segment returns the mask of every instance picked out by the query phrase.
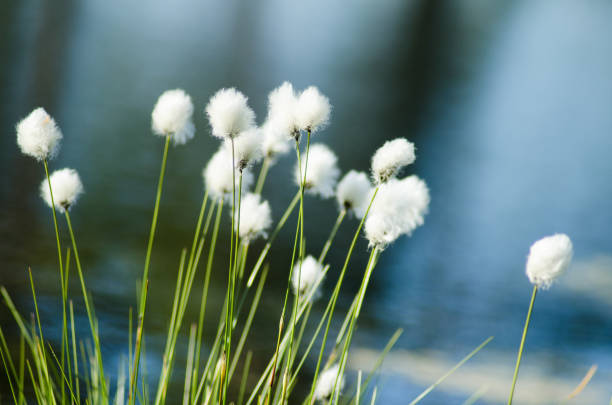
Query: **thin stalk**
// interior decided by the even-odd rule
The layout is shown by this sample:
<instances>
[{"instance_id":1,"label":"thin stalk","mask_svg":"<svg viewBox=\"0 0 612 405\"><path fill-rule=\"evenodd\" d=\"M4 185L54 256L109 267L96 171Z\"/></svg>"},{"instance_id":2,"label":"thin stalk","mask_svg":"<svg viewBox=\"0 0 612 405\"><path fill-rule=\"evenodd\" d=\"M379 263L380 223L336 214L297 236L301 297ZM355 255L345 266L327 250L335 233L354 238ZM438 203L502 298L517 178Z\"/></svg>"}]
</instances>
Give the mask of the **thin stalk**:
<instances>
[{"instance_id":1,"label":"thin stalk","mask_svg":"<svg viewBox=\"0 0 612 405\"><path fill-rule=\"evenodd\" d=\"M100 372L100 378L102 385L102 390L104 398L106 399L106 383L105 379L99 340L98 331L94 321L94 316L89 301L85 284L82 268L79 257L78 251L70 218L69 211L65 210L64 212L68 226L74 252L75 261L77 266L77 270L88 317L96 350L98 365Z\"/></svg>"},{"instance_id":2,"label":"thin stalk","mask_svg":"<svg viewBox=\"0 0 612 405\"><path fill-rule=\"evenodd\" d=\"M76 347L75 329L74 322L74 315L72 299L69 303L70 314L71 332L71 336L73 357L75 374L76 388L77 403L80 403L80 389L79 378L78 363L78 359Z\"/></svg>"},{"instance_id":3,"label":"thin stalk","mask_svg":"<svg viewBox=\"0 0 612 405\"><path fill-rule=\"evenodd\" d=\"M198 239L200 234L200 230L203 220L209 195L208 190L206 190L203 198L201 208L197 222L196 229L195 231L187 267L188 270L192 267L197 245Z\"/></svg>"},{"instance_id":4,"label":"thin stalk","mask_svg":"<svg viewBox=\"0 0 612 405\"><path fill-rule=\"evenodd\" d=\"M270 165L270 159L267 155L263 161L258 178L254 192L256 194L260 195L262 191L267 175Z\"/></svg>"},{"instance_id":5,"label":"thin stalk","mask_svg":"<svg viewBox=\"0 0 612 405\"><path fill-rule=\"evenodd\" d=\"M325 243L321 253L317 261L322 264L326 257L329 250L338 230L344 219L346 215L346 210L342 209L339 214L334 225L326 242Z\"/></svg>"},{"instance_id":6,"label":"thin stalk","mask_svg":"<svg viewBox=\"0 0 612 405\"><path fill-rule=\"evenodd\" d=\"M252 356L252 351L248 351L246 357L242 375L237 405L242 405L246 386L249 373Z\"/></svg>"},{"instance_id":7,"label":"thin stalk","mask_svg":"<svg viewBox=\"0 0 612 405\"><path fill-rule=\"evenodd\" d=\"M188 346L188 354L186 367L185 374L185 379L183 399L183 405L189 405L190 396L191 380L191 374L193 370L193 364L195 347L196 327L195 323L191 325L189 341Z\"/></svg>"},{"instance_id":8,"label":"thin stalk","mask_svg":"<svg viewBox=\"0 0 612 405\"><path fill-rule=\"evenodd\" d=\"M512 403L520 365L522 357L523 350L529 324L537 292L537 285L534 285L527 315L522 336L517 358L511 389L508 401L508 405L511 405Z\"/></svg>"}]
</instances>

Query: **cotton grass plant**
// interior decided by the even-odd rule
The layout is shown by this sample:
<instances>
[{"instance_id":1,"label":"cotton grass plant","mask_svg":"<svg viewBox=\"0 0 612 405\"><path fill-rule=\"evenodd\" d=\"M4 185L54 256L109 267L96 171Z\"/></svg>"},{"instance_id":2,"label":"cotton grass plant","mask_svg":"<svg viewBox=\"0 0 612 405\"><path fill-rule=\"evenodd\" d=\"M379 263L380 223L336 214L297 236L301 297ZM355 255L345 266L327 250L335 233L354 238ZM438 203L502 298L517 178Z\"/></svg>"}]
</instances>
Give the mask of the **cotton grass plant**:
<instances>
[{"instance_id":1,"label":"cotton grass plant","mask_svg":"<svg viewBox=\"0 0 612 405\"><path fill-rule=\"evenodd\" d=\"M213 95L204 109L210 128L205 130L221 142L203 167L203 196L194 227L193 239L181 251L168 327L159 370L148 370L145 363L145 321L150 264L170 144L182 145L194 137L193 102L182 89L170 90L160 96L151 113L153 133L165 139L136 313L130 311L126 362L121 363L115 382L105 373L98 324L79 254L70 214L84 189L78 173L68 168L49 174L47 161L57 153L62 135L54 120L42 109L37 109L17 125L17 142L23 152L42 162L47 176L39 191L52 210L57 244L62 303L62 331L59 358L49 341L44 341L32 273L30 278L36 313L36 325L29 326L17 311L8 293L2 288L3 297L19 328L22 338L19 354L12 352L0 332L0 352L14 402L20 405L33 399L39 404L166 404L268 404L359 403L380 364L401 333L395 332L374 368L364 380L360 372L356 389L346 390L348 355L371 277L381 256L400 236L409 236L424 223L429 208L430 194L426 183L415 175L405 175L406 168L416 160L415 146L402 137L384 143L372 157L370 175L350 169L342 178L337 155L321 142L311 144L311 137L328 126L332 109L328 98L313 86L297 92L288 81L269 93L267 119L258 127L246 96L234 88L222 89ZM270 347L273 353L262 369L251 369L252 352L248 351L250 330L254 323L269 272L287 278L275 340ZM527 268L535 289L546 287L567 265L567 245L557 236L555 241L533 246ZM339 213L320 252L314 252L305 242L305 205L309 198L334 199ZM278 173L273 176L292 177L297 191L279 216L265 199L264 186L276 161L294 147L296 159L293 173ZM358 238L368 239L370 254L359 288L347 313L336 314L338 299ZM218 243L229 243L230 253L223 309L216 319L207 314L210 277L217 261L216 252ZM92 338L77 341L73 302L68 294L69 264L75 262ZM329 276L330 265L325 261L338 231L347 219L355 221L353 236L336 280ZM279 234L297 209L290 259L284 268L270 270L268 253ZM56 214L64 215L72 245L63 257ZM452 372L490 342L489 338L412 402L416 404ZM201 296L195 299L199 316L190 320L188 309L195 281L202 282ZM230 241L219 241L224 206L231 217ZM184 349L178 342L182 334L188 333L185 364L177 364L177 352ZM182 392L171 387L176 366L182 370ZM299 399L294 391L298 382L309 388L307 396ZM333 331L330 324L340 315L342 328ZM262 239L262 249L253 253L253 240ZM312 309L316 301L325 308L321 315ZM214 340L205 342L205 331L214 331ZM331 293L326 295L323 283L333 282ZM315 370L310 378L303 375L307 365ZM262 162L256 182L253 171ZM239 377L236 372L240 364L243 370Z\"/></svg>"}]
</instances>

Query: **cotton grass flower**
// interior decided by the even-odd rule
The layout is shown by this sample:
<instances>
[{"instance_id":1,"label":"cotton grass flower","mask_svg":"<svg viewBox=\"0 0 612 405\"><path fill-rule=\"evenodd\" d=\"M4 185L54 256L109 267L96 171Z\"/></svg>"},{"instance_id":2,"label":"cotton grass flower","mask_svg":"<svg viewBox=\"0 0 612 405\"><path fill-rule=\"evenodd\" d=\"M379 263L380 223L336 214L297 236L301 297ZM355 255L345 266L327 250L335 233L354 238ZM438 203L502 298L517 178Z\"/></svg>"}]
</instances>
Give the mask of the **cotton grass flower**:
<instances>
[{"instance_id":1,"label":"cotton grass flower","mask_svg":"<svg viewBox=\"0 0 612 405\"><path fill-rule=\"evenodd\" d=\"M159 97L152 112L152 129L155 134L161 136L171 136L175 145L184 144L194 137L195 127L192 119L194 107L190 96L181 89L167 90Z\"/></svg>"},{"instance_id":2,"label":"cotton grass flower","mask_svg":"<svg viewBox=\"0 0 612 405\"><path fill-rule=\"evenodd\" d=\"M565 272L571 261L573 254L573 247L570 238L564 234L556 234L536 241L531 247L526 266L526 273L531 283L542 289L547 289L559 276Z\"/></svg>"},{"instance_id":3,"label":"cotton grass flower","mask_svg":"<svg viewBox=\"0 0 612 405\"><path fill-rule=\"evenodd\" d=\"M403 138L398 138L384 143L375 153L372 158L372 173L373 179L376 184L381 184L396 176L399 170L403 167L413 163L415 160L415 151L414 144Z\"/></svg>"},{"instance_id":4,"label":"cotton grass flower","mask_svg":"<svg viewBox=\"0 0 612 405\"><path fill-rule=\"evenodd\" d=\"M59 149L59 145L63 135L53 119L44 109L39 107L34 110L25 118L16 125L17 139L18 146L23 153L32 157L40 161L51 159L56 155Z\"/></svg>"},{"instance_id":5,"label":"cotton grass flower","mask_svg":"<svg viewBox=\"0 0 612 405\"><path fill-rule=\"evenodd\" d=\"M205 110L212 129L213 136L223 139L230 139L235 137L254 126L255 115L251 108L247 105L247 98L240 92L233 88L225 89L218 90L211 98Z\"/></svg>"},{"instance_id":6,"label":"cotton grass flower","mask_svg":"<svg viewBox=\"0 0 612 405\"><path fill-rule=\"evenodd\" d=\"M371 199L371 190L372 186L366 173L352 170L344 176L338 184L336 191L336 197L340 210L352 211L357 218L361 219L365 214Z\"/></svg>"},{"instance_id":7,"label":"cotton grass flower","mask_svg":"<svg viewBox=\"0 0 612 405\"><path fill-rule=\"evenodd\" d=\"M53 194L53 198L56 209L61 213L63 213L76 203L77 199L83 192L83 186L78 174L74 169L66 168L54 172L49 176L49 183L46 178L41 182L40 189L41 195L45 202L51 207L53 207L49 186L50 181Z\"/></svg>"},{"instance_id":8,"label":"cotton grass flower","mask_svg":"<svg viewBox=\"0 0 612 405\"><path fill-rule=\"evenodd\" d=\"M249 165L253 164L260 160L263 156L262 147L262 133L259 128L253 127L241 133L235 138L233 139L234 147L234 156L236 168L242 171ZM225 146L228 150L231 157L232 140L225 140Z\"/></svg>"},{"instance_id":9,"label":"cotton grass flower","mask_svg":"<svg viewBox=\"0 0 612 405\"><path fill-rule=\"evenodd\" d=\"M250 193L241 198L240 213L240 225L239 230L241 239L248 243L260 236L264 237L272 222L271 217L271 210L267 201L261 201L261 197L256 194Z\"/></svg>"},{"instance_id":10,"label":"cotton grass flower","mask_svg":"<svg viewBox=\"0 0 612 405\"><path fill-rule=\"evenodd\" d=\"M262 144L262 152L267 159L272 162L280 155L286 154L290 149L289 139L286 134L274 121L266 121L266 123L262 126L261 131L263 135Z\"/></svg>"},{"instance_id":11,"label":"cotton grass flower","mask_svg":"<svg viewBox=\"0 0 612 405\"><path fill-rule=\"evenodd\" d=\"M300 263L295 264L292 274L292 287L295 294L299 293L300 297L305 297L311 294L316 286L317 287L324 276L323 267L313 256L309 255L301 263L301 269L300 267ZM318 290L312 294L312 300L319 298L319 292Z\"/></svg>"},{"instance_id":12,"label":"cotton grass flower","mask_svg":"<svg viewBox=\"0 0 612 405\"><path fill-rule=\"evenodd\" d=\"M268 97L268 114L266 122L271 126L281 135L287 137L292 137L298 140L300 134L296 114L298 99L293 88L292 84L285 81L282 85L271 91Z\"/></svg>"},{"instance_id":13,"label":"cotton grass flower","mask_svg":"<svg viewBox=\"0 0 612 405\"><path fill-rule=\"evenodd\" d=\"M203 176L206 188L213 197L231 199L232 191L232 184L234 184L234 179L231 154L223 145L211 158L203 171ZM253 174L246 168L242 173L242 191L249 190L253 182ZM236 193L238 193L239 176L235 176L235 183Z\"/></svg>"},{"instance_id":14,"label":"cotton grass flower","mask_svg":"<svg viewBox=\"0 0 612 405\"><path fill-rule=\"evenodd\" d=\"M328 98L323 95L319 92L318 88L314 86L311 86L300 93L297 101L295 113L296 123L301 130L308 131L312 133L326 126L329 121L331 110L331 106Z\"/></svg>"},{"instance_id":15,"label":"cotton grass flower","mask_svg":"<svg viewBox=\"0 0 612 405\"><path fill-rule=\"evenodd\" d=\"M324 198L328 198L334 195L334 190L340 174L340 170L337 166L337 157L331 149L322 144L314 144L310 146L308 157L303 156L301 160L301 169L297 163L294 172L295 180L298 185L304 180L304 171L306 171L306 176L304 186L305 190L312 194L319 195Z\"/></svg>"},{"instance_id":16,"label":"cotton grass flower","mask_svg":"<svg viewBox=\"0 0 612 405\"><path fill-rule=\"evenodd\" d=\"M401 180L392 179L380 186L379 190L373 202L365 222L365 233L370 245L382 250L389 244L393 242L401 235L411 235L413 231L424 223L424 217L428 211L430 199L429 191L424 181L413 175Z\"/></svg>"},{"instance_id":17,"label":"cotton grass flower","mask_svg":"<svg viewBox=\"0 0 612 405\"><path fill-rule=\"evenodd\" d=\"M314 392L314 396L317 400L324 401L329 400L334 391L334 386L336 383L337 377L339 373L339 366L340 365L336 364L323 371L320 375L317 381ZM338 385L337 389L342 390L345 383L343 376L342 379L338 381Z\"/></svg>"}]
</instances>

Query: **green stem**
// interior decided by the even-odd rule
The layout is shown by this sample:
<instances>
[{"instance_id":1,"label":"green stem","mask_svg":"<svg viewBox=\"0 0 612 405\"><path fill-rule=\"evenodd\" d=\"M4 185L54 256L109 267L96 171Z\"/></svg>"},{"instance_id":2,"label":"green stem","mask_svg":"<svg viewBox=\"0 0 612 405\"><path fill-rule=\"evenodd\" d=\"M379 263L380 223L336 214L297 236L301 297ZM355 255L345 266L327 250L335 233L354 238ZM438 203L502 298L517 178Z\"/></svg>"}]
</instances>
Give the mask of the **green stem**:
<instances>
[{"instance_id":1,"label":"green stem","mask_svg":"<svg viewBox=\"0 0 612 405\"><path fill-rule=\"evenodd\" d=\"M254 193L259 195L262 191L267 175L270 165L270 160L268 156L266 156L263 161L262 166L260 170Z\"/></svg>"},{"instance_id":2,"label":"green stem","mask_svg":"<svg viewBox=\"0 0 612 405\"><path fill-rule=\"evenodd\" d=\"M535 300L537 292L537 285L534 285L533 289L530 303L525 323L520 345L517 357L517 360L515 369L510 393L508 401L508 405L511 405L512 403L520 365L525 341L528 328Z\"/></svg>"},{"instance_id":3,"label":"green stem","mask_svg":"<svg viewBox=\"0 0 612 405\"><path fill-rule=\"evenodd\" d=\"M318 262L322 264L325 259L338 230L346 214L346 210L342 209L339 214L330 234L328 238L318 259Z\"/></svg>"}]
</instances>

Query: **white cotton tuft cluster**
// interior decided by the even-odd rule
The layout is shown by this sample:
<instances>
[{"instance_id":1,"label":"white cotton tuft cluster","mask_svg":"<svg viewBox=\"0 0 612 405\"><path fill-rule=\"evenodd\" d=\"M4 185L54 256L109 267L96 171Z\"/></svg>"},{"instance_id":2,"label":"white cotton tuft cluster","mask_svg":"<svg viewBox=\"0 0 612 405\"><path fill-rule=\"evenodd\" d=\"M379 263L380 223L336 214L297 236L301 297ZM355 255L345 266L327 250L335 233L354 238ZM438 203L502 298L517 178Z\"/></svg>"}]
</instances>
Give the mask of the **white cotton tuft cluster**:
<instances>
[{"instance_id":1,"label":"white cotton tuft cluster","mask_svg":"<svg viewBox=\"0 0 612 405\"><path fill-rule=\"evenodd\" d=\"M44 109L39 107L34 110L25 118L16 125L17 138L17 142L20 149L24 154L31 156L40 161L53 158L57 154L62 134L60 130L53 119Z\"/></svg>"},{"instance_id":2,"label":"white cotton tuft cluster","mask_svg":"<svg viewBox=\"0 0 612 405\"><path fill-rule=\"evenodd\" d=\"M321 373L317 381L315 388L314 395L316 399L321 401L325 401L329 400L334 390L334 386L339 373L339 365L337 364L330 367ZM338 381L336 389L341 391L344 387L345 382L343 376L342 379Z\"/></svg>"},{"instance_id":3,"label":"white cotton tuft cluster","mask_svg":"<svg viewBox=\"0 0 612 405\"><path fill-rule=\"evenodd\" d=\"M306 297L312 293L312 301L316 300L319 296L319 292L318 290L313 293L313 288L318 287L324 275L323 271L323 267L313 256L309 255L301 263L301 269L299 261L294 267L292 274L292 287L295 294L297 294L299 289L299 294L302 298Z\"/></svg>"},{"instance_id":4,"label":"white cotton tuft cluster","mask_svg":"<svg viewBox=\"0 0 612 405\"><path fill-rule=\"evenodd\" d=\"M212 96L205 110L212 129L213 136L223 139L228 138L233 138L254 126L255 115L251 108L247 105L247 98L240 92L233 88L219 90Z\"/></svg>"},{"instance_id":5,"label":"white cotton tuft cluster","mask_svg":"<svg viewBox=\"0 0 612 405\"><path fill-rule=\"evenodd\" d=\"M231 154L223 145L211 158L203 171L203 176L206 188L213 197L218 198L222 197L231 199L232 195L232 186L234 177ZM253 176L249 170L244 170L242 174L242 189L243 193L250 188L253 182ZM236 194L238 194L239 176L240 175L236 174L236 182L234 187L236 188Z\"/></svg>"},{"instance_id":6,"label":"white cotton tuft cluster","mask_svg":"<svg viewBox=\"0 0 612 405\"><path fill-rule=\"evenodd\" d=\"M301 130L314 132L325 127L329 121L331 110L331 106L328 98L321 94L316 86L311 86L300 93L297 102L295 113L296 122Z\"/></svg>"},{"instance_id":7,"label":"white cotton tuft cluster","mask_svg":"<svg viewBox=\"0 0 612 405\"><path fill-rule=\"evenodd\" d=\"M266 125L270 127L283 136L288 137L299 138L299 126L296 119L296 111L298 99L293 88L292 84L288 82L284 82L283 84L269 93L268 100L268 115L266 121Z\"/></svg>"},{"instance_id":8,"label":"white cotton tuft cluster","mask_svg":"<svg viewBox=\"0 0 612 405\"><path fill-rule=\"evenodd\" d=\"M336 196L340 211L342 210L352 211L358 219L362 219L367 210L371 197L371 190L372 186L366 173L351 170L344 176L338 184L336 191Z\"/></svg>"},{"instance_id":9,"label":"white cotton tuft cluster","mask_svg":"<svg viewBox=\"0 0 612 405\"><path fill-rule=\"evenodd\" d=\"M526 273L531 283L542 289L547 289L559 276L565 272L571 261L573 254L573 247L570 238L564 234L556 234L544 238L537 241L531 246L526 266Z\"/></svg>"},{"instance_id":10,"label":"white cotton tuft cluster","mask_svg":"<svg viewBox=\"0 0 612 405\"><path fill-rule=\"evenodd\" d=\"M246 243L253 240L260 236L265 237L267 231L271 224L271 210L267 201L261 201L261 197L257 194L249 193L241 198L240 211L240 222L239 232L240 236Z\"/></svg>"},{"instance_id":11,"label":"white cotton tuft cluster","mask_svg":"<svg viewBox=\"0 0 612 405\"><path fill-rule=\"evenodd\" d=\"M263 134L262 147L262 152L268 159L268 160L273 162L277 156L285 154L290 150L289 137L271 121L268 121L262 126L261 130Z\"/></svg>"},{"instance_id":12,"label":"white cotton tuft cluster","mask_svg":"<svg viewBox=\"0 0 612 405\"><path fill-rule=\"evenodd\" d=\"M414 144L403 138L398 138L384 143L375 153L372 158L372 173L373 179L376 184L381 184L396 176L399 170L403 167L413 163L416 160Z\"/></svg>"},{"instance_id":13,"label":"white cotton tuft cluster","mask_svg":"<svg viewBox=\"0 0 612 405\"><path fill-rule=\"evenodd\" d=\"M155 134L161 136L171 136L175 145L184 144L195 136L195 127L192 119L194 107L190 96L181 89L167 90L159 97L152 112L152 129Z\"/></svg>"},{"instance_id":14,"label":"white cotton tuft cluster","mask_svg":"<svg viewBox=\"0 0 612 405\"><path fill-rule=\"evenodd\" d=\"M61 214L75 204L78 198L83 192L83 185L77 172L72 169L66 168L53 172L50 176L48 181L45 177L40 186L41 196L50 207L53 207L49 185L50 181L53 195L53 201L56 208Z\"/></svg>"},{"instance_id":15,"label":"white cotton tuft cluster","mask_svg":"<svg viewBox=\"0 0 612 405\"><path fill-rule=\"evenodd\" d=\"M381 185L371 207L365 222L365 233L370 245L382 250L389 244L393 242L401 235L410 235L418 227L424 223L424 217L428 211L430 199L428 188L424 181L413 175L400 180L392 179Z\"/></svg>"},{"instance_id":16,"label":"white cotton tuft cluster","mask_svg":"<svg viewBox=\"0 0 612 405\"><path fill-rule=\"evenodd\" d=\"M236 168L242 171L246 167L259 161L262 157L262 132L259 128L253 127L241 133L233 139L234 147L234 156ZM229 152L231 160L232 139L225 139L225 146Z\"/></svg>"},{"instance_id":17,"label":"white cotton tuft cluster","mask_svg":"<svg viewBox=\"0 0 612 405\"><path fill-rule=\"evenodd\" d=\"M295 180L298 185L304 180L304 171L306 171L306 176L304 186L306 191L313 194L317 194L324 198L330 197L334 195L334 190L340 174L340 170L337 166L337 158L333 151L323 144L314 144L310 146L308 156L303 155L301 159L301 169L297 163L294 172L295 176Z\"/></svg>"}]
</instances>

